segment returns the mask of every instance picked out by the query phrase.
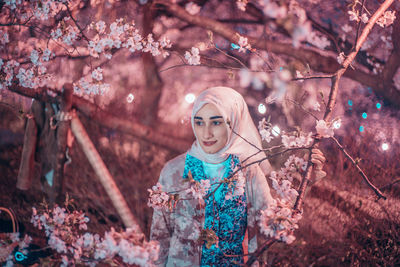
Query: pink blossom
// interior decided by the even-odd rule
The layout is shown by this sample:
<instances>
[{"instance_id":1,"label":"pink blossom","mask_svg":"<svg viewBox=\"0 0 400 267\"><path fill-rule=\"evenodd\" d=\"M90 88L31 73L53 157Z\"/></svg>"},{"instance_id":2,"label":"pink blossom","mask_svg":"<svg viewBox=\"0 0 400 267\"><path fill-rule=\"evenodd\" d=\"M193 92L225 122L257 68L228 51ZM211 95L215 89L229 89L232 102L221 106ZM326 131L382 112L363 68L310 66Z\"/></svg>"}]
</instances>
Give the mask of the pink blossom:
<instances>
[{"instance_id":1,"label":"pink blossom","mask_svg":"<svg viewBox=\"0 0 400 267\"><path fill-rule=\"evenodd\" d=\"M352 21L356 21L358 22L359 20L358 13L357 13L353 11L348 11L349 17L350 15L349 20Z\"/></svg>"},{"instance_id":2,"label":"pink blossom","mask_svg":"<svg viewBox=\"0 0 400 267\"><path fill-rule=\"evenodd\" d=\"M377 21L376 23L383 28L389 26L393 23L396 18L395 13L397 12L393 11L386 11Z\"/></svg>"},{"instance_id":3,"label":"pink blossom","mask_svg":"<svg viewBox=\"0 0 400 267\"><path fill-rule=\"evenodd\" d=\"M195 199L197 199L202 200L204 196L206 196L211 186L210 181L211 180L205 179L204 179L199 182L195 181L194 184L193 182L190 188L186 190L186 193L190 195Z\"/></svg>"},{"instance_id":4,"label":"pink blossom","mask_svg":"<svg viewBox=\"0 0 400 267\"><path fill-rule=\"evenodd\" d=\"M248 0L237 0L236 3L238 9L242 11L246 11L246 7L248 3Z\"/></svg>"},{"instance_id":5,"label":"pink blossom","mask_svg":"<svg viewBox=\"0 0 400 267\"><path fill-rule=\"evenodd\" d=\"M185 59L188 61L189 65L198 65L200 64L200 60L199 49L195 47L192 47L191 50L191 52L187 51L185 53Z\"/></svg>"},{"instance_id":6,"label":"pink blossom","mask_svg":"<svg viewBox=\"0 0 400 267\"><path fill-rule=\"evenodd\" d=\"M95 25L95 27L99 34L105 33L104 32L106 28L105 22L100 20L101 21L98 21Z\"/></svg>"},{"instance_id":7,"label":"pink blossom","mask_svg":"<svg viewBox=\"0 0 400 267\"><path fill-rule=\"evenodd\" d=\"M156 185L151 188L153 189L148 189L149 194L150 193L147 205L155 209L160 209L166 207L170 198L168 194L162 191L162 185L159 183L156 184Z\"/></svg>"},{"instance_id":8,"label":"pink blossom","mask_svg":"<svg viewBox=\"0 0 400 267\"><path fill-rule=\"evenodd\" d=\"M270 131L265 129L262 129L260 132L260 133L262 140L264 140L269 143L273 138L273 136L272 136Z\"/></svg>"},{"instance_id":9,"label":"pink blossom","mask_svg":"<svg viewBox=\"0 0 400 267\"><path fill-rule=\"evenodd\" d=\"M247 49L251 49L251 46L248 42L248 38L246 38L242 36L238 35L239 37L238 45L240 46L239 50L237 51L242 52L246 52Z\"/></svg>"},{"instance_id":10,"label":"pink blossom","mask_svg":"<svg viewBox=\"0 0 400 267\"><path fill-rule=\"evenodd\" d=\"M93 79L98 80L96 81L101 81L103 78L103 73L102 75L103 70L99 67L97 68L93 71L91 75Z\"/></svg>"},{"instance_id":11,"label":"pink blossom","mask_svg":"<svg viewBox=\"0 0 400 267\"><path fill-rule=\"evenodd\" d=\"M367 14L365 13L363 13L361 17L361 21L364 23L367 23L369 19Z\"/></svg>"},{"instance_id":12,"label":"pink blossom","mask_svg":"<svg viewBox=\"0 0 400 267\"><path fill-rule=\"evenodd\" d=\"M340 28L346 33L350 32L350 30L351 32L353 28L347 24L344 25Z\"/></svg>"},{"instance_id":13,"label":"pink blossom","mask_svg":"<svg viewBox=\"0 0 400 267\"><path fill-rule=\"evenodd\" d=\"M61 225L63 224L66 217L65 210L64 208L59 208L61 207L57 206L53 209L53 221L57 224Z\"/></svg>"},{"instance_id":14,"label":"pink blossom","mask_svg":"<svg viewBox=\"0 0 400 267\"><path fill-rule=\"evenodd\" d=\"M316 130L318 134L325 138L333 137L334 135L334 130L333 132L332 126L326 125L328 124L324 121L326 120L320 120L316 121Z\"/></svg>"},{"instance_id":15,"label":"pink blossom","mask_svg":"<svg viewBox=\"0 0 400 267\"><path fill-rule=\"evenodd\" d=\"M320 104L317 102L315 102L313 106L313 110L318 111L320 111Z\"/></svg>"},{"instance_id":16,"label":"pink blossom","mask_svg":"<svg viewBox=\"0 0 400 267\"><path fill-rule=\"evenodd\" d=\"M186 11L190 14L193 15L195 15L200 12L201 7L196 4L192 2L188 2L185 6Z\"/></svg>"},{"instance_id":17,"label":"pink blossom","mask_svg":"<svg viewBox=\"0 0 400 267\"><path fill-rule=\"evenodd\" d=\"M340 65L341 64L344 62L345 58L344 52L342 52L338 55L337 59L337 61Z\"/></svg>"},{"instance_id":18,"label":"pink blossom","mask_svg":"<svg viewBox=\"0 0 400 267\"><path fill-rule=\"evenodd\" d=\"M289 136L284 134L283 136L282 134L282 144L287 148L295 147L297 146L296 137L294 136Z\"/></svg>"}]
</instances>

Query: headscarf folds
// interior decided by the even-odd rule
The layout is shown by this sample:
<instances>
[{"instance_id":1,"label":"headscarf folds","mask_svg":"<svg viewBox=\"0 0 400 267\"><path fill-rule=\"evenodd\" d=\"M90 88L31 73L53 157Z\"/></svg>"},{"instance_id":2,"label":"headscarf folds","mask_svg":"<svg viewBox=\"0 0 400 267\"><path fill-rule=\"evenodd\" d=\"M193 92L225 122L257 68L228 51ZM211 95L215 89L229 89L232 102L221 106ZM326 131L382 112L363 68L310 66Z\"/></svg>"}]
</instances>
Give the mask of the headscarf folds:
<instances>
[{"instance_id":1,"label":"headscarf folds","mask_svg":"<svg viewBox=\"0 0 400 267\"><path fill-rule=\"evenodd\" d=\"M197 97L193 107L191 118L191 125L194 132L194 117L201 108L206 104L214 104L222 115L227 126L228 134L227 144L221 150L214 154L205 153L196 139L188 153L193 156L203 161L210 163L219 163L225 160L230 154L238 156L241 161L256 153L247 163L260 159L266 155L262 152L257 154L262 147L261 143L261 139L257 129L251 117L246 103L241 95L233 89L228 87L212 87L204 91ZM268 165L268 169L270 164L266 161ZM267 166L264 166L264 172Z\"/></svg>"}]
</instances>

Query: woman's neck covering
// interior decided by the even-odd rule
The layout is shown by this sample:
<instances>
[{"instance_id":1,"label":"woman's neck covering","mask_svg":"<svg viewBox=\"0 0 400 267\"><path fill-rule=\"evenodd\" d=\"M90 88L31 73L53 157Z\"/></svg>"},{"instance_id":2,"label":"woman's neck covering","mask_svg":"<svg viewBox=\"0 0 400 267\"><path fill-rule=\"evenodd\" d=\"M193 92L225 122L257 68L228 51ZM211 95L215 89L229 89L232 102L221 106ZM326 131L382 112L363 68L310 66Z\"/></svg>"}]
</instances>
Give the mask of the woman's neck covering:
<instances>
[{"instance_id":1,"label":"woman's neck covering","mask_svg":"<svg viewBox=\"0 0 400 267\"><path fill-rule=\"evenodd\" d=\"M225 161L230 154L238 156L241 161L260 151L257 148L261 149L261 139L257 129L254 124L251 117L246 103L241 95L232 88L224 87L212 87L204 91L197 97L192 110L191 121L192 128L194 133L194 117L201 108L206 104L214 104L222 115L228 131L228 137L227 144L221 150L214 154L205 153L198 142L196 135L196 140L188 152L191 155L205 162L212 163L219 163ZM248 163L261 158L266 155L262 152L250 159Z\"/></svg>"}]
</instances>

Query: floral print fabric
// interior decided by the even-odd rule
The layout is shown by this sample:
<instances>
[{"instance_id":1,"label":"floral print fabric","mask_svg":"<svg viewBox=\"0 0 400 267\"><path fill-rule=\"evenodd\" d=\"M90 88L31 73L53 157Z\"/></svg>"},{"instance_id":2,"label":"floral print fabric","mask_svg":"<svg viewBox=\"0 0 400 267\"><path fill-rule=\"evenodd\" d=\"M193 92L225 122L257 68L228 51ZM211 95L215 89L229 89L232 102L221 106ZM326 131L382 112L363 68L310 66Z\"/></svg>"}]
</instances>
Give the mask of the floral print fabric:
<instances>
[{"instance_id":1,"label":"floral print fabric","mask_svg":"<svg viewBox=\"0 0 400 267\"><path fill-rule=\"evenodd\" d=\"M214 183L211 187L205 200L205 219L203 228L214 233L218 237L217 242L213 244L208 248L205 241L202 247L201 266L237 266L243 263L243 249L242 244L247 225L247 216L246 193L226 199L228 192L234 190L235 182L231 183L226 182L224 183ZM203 162L196 158L188 154L185 161L185 168L183 178L187 180L189 171L190 171L194 180L199 182L205 179L212 179L212 177L206 177ZM234 156L229 156L227 160L223 163L225 166L225 172L219 180L230 177L234 170L240 166L239 159Z\"/></svg>"},{"instance_id":2,"label":"floral print fabric","mask_svg":"<svg viewBox=\"0 0 400 267\"><path fill-rule=\"evenodd\" d=\"M207 200L203 201L198 199L182 197L171 210L167 208L154 210L151 229L150 239L160 241L160 251L157 266L176 266L183 267L188 266L192 267L201 266L212 266L211 262L221 262L220 255L237 255L247 251L240 252L242 248L241 241L247 228L249 242L243 242L248 245L248 253L253 251L257 248L256 236L259 232L255 223L255 219L259 211L265 208L272 200L267 182L264 174L257 165L252 165L245 170L246 183L245 192L242 196L234 196L232 201L222 201L218 207L220 210L218 222L213 224L213 215L209 215L213 207ZM189 170L195 180L206 179L201 161L193 157L188 161L186 153L173 159L167 163L161 172L159 181L164 191L173 194L179 194L188 189L187 179ZM215 231L220 237L218 248L211 246L210 250L204 249L205 245L203 241L199 241L202 229L207 227ZM243 260L240 256L227 260L228 257L224 256L225 266L239 265ZM239 161L232 156L232 164L225 173L226 178ZM221 192L215 195L224 200L228 187L222 187ZM225 213L225 210L235 210L238 214ZM235 216L235 224L231 216Z\"/></svg>"}]
</instances>

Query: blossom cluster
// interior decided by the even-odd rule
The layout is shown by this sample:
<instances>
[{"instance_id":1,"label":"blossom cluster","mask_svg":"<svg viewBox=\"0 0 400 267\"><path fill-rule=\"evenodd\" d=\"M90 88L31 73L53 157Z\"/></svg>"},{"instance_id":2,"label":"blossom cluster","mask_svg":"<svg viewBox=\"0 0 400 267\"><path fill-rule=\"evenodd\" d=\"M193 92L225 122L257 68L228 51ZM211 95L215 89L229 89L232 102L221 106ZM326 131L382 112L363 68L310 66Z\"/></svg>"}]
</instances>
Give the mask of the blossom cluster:
<instances>
[{"instance_id":1,"label":"blossom cluster","mask_svg":"<svg viewBox=\"0 0 400 267\"><path fill-rule=\"evenodd\" d=\"M34 226L40 229L44 229L45 233L48 238L48 246L60 254L61 260L61 266L69 266L77 264L85 264L89 266L94 266L98 263L112 261L114 257L120 256L123 262L129 264L135 264L141 266L153 266L153 262L158 258L159 247L158 243L154 241L146 242L143 235L129 228L122 232L116 232L112 227L110 231L105 233L103 238L98 235L87 232L82 232L87 230L87 223L89 220L82 211L70 211L69 209L56 206L52 209L46 208L40 212L34 208L31 220Z\"/></svg>"},{"instance_id":2,"label":"blossom cluster","mask_svg":"<svg viewBox=\"0 0 400 267\"><path fill-rule=\"evenodd\" d=\"M304 159L291 155L285 163L285 167L280 169L277 173L276 171L271 172L270 177L273 187L279 196L271 202L266 209L262 210L258 218L258 222L262 233L269 237L285 242L288 244L292 243L296 239L293 234L294 230L298 228L298 222L301 218L301 214L292 210L292 206L299 193L292 187L293 178L302 171L305 171L307 164Z\"/></svg>"},{"instance_id":3,"label":"blossom cluster","mask_svg":"<svg viewBox=\"0 0 400 267\"><path fill-rule=\"evenodd\" d=\"M297 135L292 135L282 134L282 144L287 148L301 147L305 147L310 146L314 139L312 136L312 132L307 133L301 132L297 133L295 134Z\"/></svg>"},{"instance_id":4,"label":"blossom cluster","mask_svg":"<svg viewBox=\"0 0 400 267\"><path fill-rule=\"evenodd\" d=\"M191 186L186 190L185 191L186 194L194 198L194 199L203 200L204 198L207 194L211 186L210 181L211 180L205 179L204 179L199 182L193 180L191 183Z\"/></svg>"},{"instance_id":5,"label":"blossom cluster","mask_svg":"<svg viewBox=\"0 0 400 267\"><path fill-rule=\"evenodd\" d=\"M351 21L355 21L357 22L361 20L363 23L367 23L369 19L367 14L365 13L364 13L360 16L358 11L354 11L350 10L349 12L348 10L349 20Z\"/></svg>"},{"instance_id":6,"label":"blossom cluster","mask_svg":"<svg viewBox=\"0 0 400 267\"><path fill-rule=\"evenodd\" d=\"M84 95L82 94L91 95L102 95L110 89L110 84L105 83L101 83L98 79L102 78L102 73L95 70L94 71L93 70L94 74L92 72L92 78L98 81L93 82L93 81L88 81L86 78L82 77L78 82L73 84L74 93L77 95Z\"/></svg>"},{"instance_id":7,"label":"blossom cluster","mask_svg":"<svg viewBox=\"0 0 400 267\"><path fill-rule=\"evenodd\" d=\"M334 136L334 129L338 129L340 127L341 123L341 119L339 118L337 119L335 119L330 122L326 122L325 120L320 120L316 121L316 130L319 135L324 138L329 138Z\"/></svg>"},{"instance_id":8,"label":"blossom cluster","mask_svg":"<svg viewBox=\"0 0 400 267\"><path fill-rule=\"evenodd\" d=\"M148 189L149 195L148 201L147 205L155 209L159 209L163 208L167 206L170 199L170 198L169 194L163 191L162 186L160 183L157 183L156 185L151 188L153 189Z\"/></svg>"},{"instance_id":9,"label":"blossom cluster","mask_svg":"<svg viewBox=\"0 0 400 267\"><path fill-rule=\"evenodd\" d=\"M25 68L20 66L20 63L14 60L10 60L5 63L0 58L0 72L3 72L5 74L5 78L0 84L0 89L3 89L8 86L12 84L13 79L17 78L20 85L29 88L36 88L44 85L48 81L50 77L47 73L47 69L44 64L50 60L51 58L55 56L47 47L44 51L41 51L33 49L31 52L30 57L31 65Z\"/></svg>"},{"instance_id":10,"label":"blossom cluster","mask_svg":"<svg viewBox=\"0 0 400 267\"><path fill-rule=\"evenodd\" d=\"M377 21L376 23L383 28L386 27L390 26L394 21L396 18L395 13L397 12L393 11L386 11Z\"/></svg>"},{"instance_id":11,"label":"blossom cluster","mask_svg":"<svg viewBox=\"0 0 400 267\"><path fill-rule=\"evenodd\" d=\"M230 179L229 180L229 188L228 192L225 197L226 200L232 199L234 197L243 195L245 191L246 179L242 171L240 170L238 170L236 174Z\"/></svg>"},{"instance_id":12,"label":"blossom cluster","mask_svg":"<svg viewBox=\"0 0 400 267\"><path fill-rule=\"evenodd\" d=\"M273 138L273 136L271 133L272 128L272 124L264 118L260 121L259 120L258 128L260 135L262 139L263 140L269 143Z\"/></svg>"},{"instance_id":13,"label":"blossom cluster","mask_svg":"<svg viewBox=\"0 0 400 267\"><path fill-rule=\"evenodd\" d=\"M118 49L122 47L126 48L132 53L136 51L149 52L154 56L161 55L166 58L169 54L165 49L171 47L170 41L165 37L159 41L155 41L151 33L145 38L141 36L135 26L134 22L130 23L125 23L123 19L119 18L110 24L108 33L106 30L106 25L104 21L100 21L91 24L91 28L97 33L94 38L89 41L88 48L91 56L98 58L102 52L107 59L111 59L112 55L110 52L113 47Z\"/></svg>"},{"instance_id":14,"label":"blossom cluster","mask_svg":"<svg viewBox=\"0 0 400 267\"><path fill-rule=\"evenodd\" d=\"M259 223L261 233L262 233L268 237L290 244L297 238L293 235L293 231L298 228L298 222L301 218L301 214L294 212L291 208L291 203L278 199L274 199L269 205L267 209L261 211L258 220L258 225Z\"/></svg>"},{"instance_id":15,"label":"blossom cluster","mask_svg":"<svg viewBox=\"0 0 400 267\"><path fill-rule=\"evenodd\" d=\"M55 0L33 1L9 0L5 1L3 3L11 9L14 13L15 18L19 19L23 21L25 20L29 20L33 17L38 20L47 20L57 15L61 10L65 10L66 8L64 4L68 1L66 0Z\"/></svg>"}]
</instances>

